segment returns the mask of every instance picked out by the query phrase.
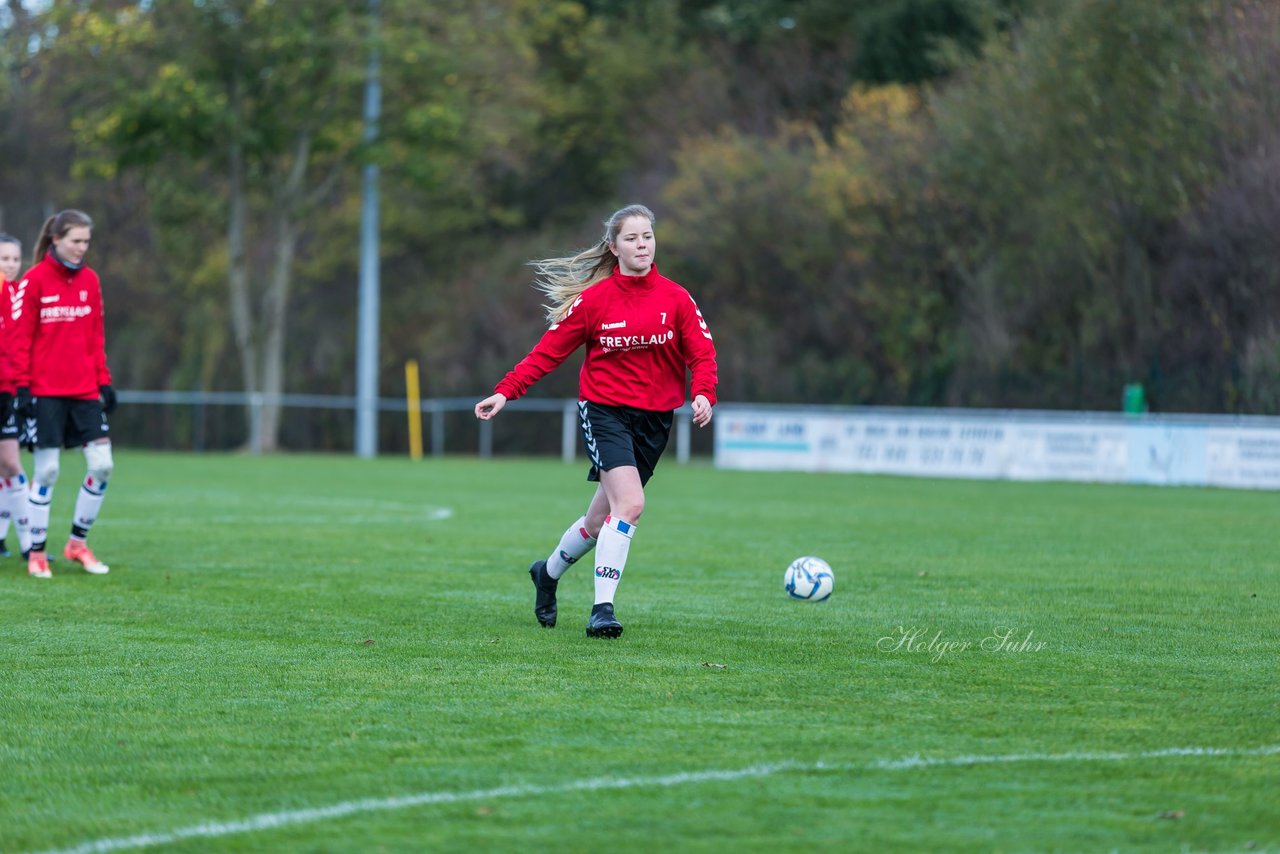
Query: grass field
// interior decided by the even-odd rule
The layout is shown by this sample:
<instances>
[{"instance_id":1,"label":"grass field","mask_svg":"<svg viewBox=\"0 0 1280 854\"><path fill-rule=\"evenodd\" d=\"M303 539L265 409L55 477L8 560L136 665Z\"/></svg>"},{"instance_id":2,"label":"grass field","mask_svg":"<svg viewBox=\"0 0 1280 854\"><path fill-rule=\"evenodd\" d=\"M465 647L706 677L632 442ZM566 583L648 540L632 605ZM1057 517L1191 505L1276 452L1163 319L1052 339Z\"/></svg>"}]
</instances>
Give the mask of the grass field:
<instances>
[{"instance_id":1,"label":"grass field","mask_svg":"<svg viewBox=\"0 0 1280 854\"><path fill-rule=\"evenodd\" d=\"M561 584L560 626L546 631L535 625L527 564L546 553L589 498L584 466L537 460L428 460L121 454L93 544L112 572L95 578L57 561L52 581L29 580L16 557L0 561L0 851L333 851L500 850L1280 851L1280 496L1260 492L728 472L667 462L652 482L617 601L626 632L617 642L584 638L592 572L578 565ZM823 604L790 602L781 588L784 565L808 552L827 558L837 574L835 595ZM67 453L50 531L60 552L83 462Z\"/></svg>"}]
</instances>

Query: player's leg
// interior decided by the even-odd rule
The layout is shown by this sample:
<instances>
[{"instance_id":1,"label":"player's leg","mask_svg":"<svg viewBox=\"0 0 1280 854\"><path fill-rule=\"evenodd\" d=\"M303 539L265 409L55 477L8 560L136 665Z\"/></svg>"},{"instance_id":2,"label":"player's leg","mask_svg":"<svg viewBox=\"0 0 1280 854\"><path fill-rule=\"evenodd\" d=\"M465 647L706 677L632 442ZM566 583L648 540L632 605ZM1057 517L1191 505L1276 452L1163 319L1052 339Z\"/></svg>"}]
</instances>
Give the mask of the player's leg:
<instances>
[{"instance_id":1,"label":"player's leg","mask_svg":"<svg viewBox=\"0 0 1280 854\"><path fill-rule=\"evenodd\" d=\"M594 548L601 523L607 512L608 502L603 489L599 486L586 513L564 531L556 547L546 559L533 562L528 570L535 589L535 616L541 626L555 627L558 612L557 597L558 580L571 565ZM588 455L592 462L592 468L588 476L589 480L597 480L597 466L601 460L594 430L591 404L579 401L579 423ZM603 430L618 432L618 425L604 425ZM600 419L602 413L596 412L596 421Z\"/></svg>"},{"instance_id":2,"label":"player's leg","mask_svg":"<svg viewBox=\"0 0 1280 854\"><path fill-rule=\"evenodd\" d=\"M601 526L596 547L595 603L587 629L588 637L618 637L623 629L614 612L614 597L624 569L637 523L645 508L644 490L666 446L672 422L672 413L629 410L621 412L626 428L626 452L607 451L616 465L605 465L598 474L607 499L608 513Z\"/></svg>"},{"instance_id":3,"label":"player's leg","mask_svg":"<svg viewBox=\"0 0 1280 854\"><path fill-rule=\"evenodd\" d=\"M617 637L623 629L613 614L613 599L625 560L625 553L630 540L629 532L643 509L643 489L636 467L635 442L632 433L632 422L635 411L629 408L603 405L580 400L579 417L585 447L592 466L587 479L601 483L583 519L586 532L597 536L595 548L595 602L587 629L588 636Z\"/></svg>"},{"instance_id":4,"label":"player's leg","mask_svg":"<svg viewBox=\"0 0 1280 854\"><path fill-rule=\"evenodd\" d=\"M587 554L595 547L600 523L607 512L607 500L601 487L598 487L586 514L575 521L565 530L555 549L546 561L547 574L554 579L558 579L575 563ZM593 513L593 509L597 504L605 508L594 528L596 534L590 533L593 529L590 523Z\"/></svg>"},{"instance_id":5,"label":"player's leg","mask_svg":"<svg viewBox=\"0 0 1280 854\"><path fill-rule=\"evenodd\" d=\"M99 439L84 445L83 450L86 462L86 474L77 497L70 537L64 550L64 556L70 560L79 562L85 570L93 574L105 574L110 570L106 564L97 559L87 544L88 534L99 514L113 469L112 445L109 439Z\"/></svg>"},{"instance_id":6,"label":"player's leg","mask_svg":"<svg viewBox=\"0 0 1280 854\"><path fill-rule=\"evenodd\" d=\"M16 533L20 549L25 553L29 548L29 534L27 530L27 480L21 465L17 436L18 428L16 417L11 412L6 423L0 426L0 556L6 556L10 554L5 541L11 521Z\"/></svg>"},{"instance_id":7,"label":"player's leg","mask_svg":"<svg viewBox=\"0 0 1280 854\"><path fill-rule=\"evenodd\" d=\"M46 553L48 526L53 491L60 473L60 447L37 447L34 451L34 457L31 487L29 491L28 514L31 543L28 559L28 572L33 578L51 578Z\"/></svg>"},{"instance_id":8,"label":"player's leg","mask_svg":"<svg viewBox=\"0 0 1280 854\"><path fill-rule=\"evenodd\" d=\"M610 509L608 496L602 486L598 486L583 518L583 524L587 534L595 540L598 536L606 518L609 514Z\"/></svg>"},{"instance_id":9,"label":"player's leg","mask_svg":"<svg viewBox=\"0 0 1280 854\"><path fill-rule=\"evenodd\" d=\"M596 604L612 601L625 565L630 543L638 520L644 509L644 493L638 468L624 465L600 472L601 486L608 499L610 509L601 527L596 550Z\"/></svg>"},{"instance_id":10,"label":"player's leg","mask_svg":"<svg viewBox=\"0 0 1280 854\"><path fill-rule=\"evenodd\" d=\"M76 434L70 419L70 400L58 397L40 396L35 399L35 415L26 420L22 442L33 452L34 460L28 498L28 514L31 543L28 559L28 575L39 578L51 577L46 551L50 507L54 489L60 473L60 452L68 435Z\"/></svg>"},{"instance_id":11,"label":"player's leg","mask_svg":"<svg viewBox=\"0 0 1280 854\"><path fill-rule=\"evenodd\" d=\"M608 507L607 498L602 488L598 487L586 514L570 525L562 535L556 547L546 559L535 561L528 570L536 590L535 601L535 616L543 627L554 627L557 616L557 601L556 597L558 581L570 566L590 552L596 546L597 538L591 531L598 532ZM599 515L594 528L589 525L593 515Z\"/></svg>"}]
</instances>

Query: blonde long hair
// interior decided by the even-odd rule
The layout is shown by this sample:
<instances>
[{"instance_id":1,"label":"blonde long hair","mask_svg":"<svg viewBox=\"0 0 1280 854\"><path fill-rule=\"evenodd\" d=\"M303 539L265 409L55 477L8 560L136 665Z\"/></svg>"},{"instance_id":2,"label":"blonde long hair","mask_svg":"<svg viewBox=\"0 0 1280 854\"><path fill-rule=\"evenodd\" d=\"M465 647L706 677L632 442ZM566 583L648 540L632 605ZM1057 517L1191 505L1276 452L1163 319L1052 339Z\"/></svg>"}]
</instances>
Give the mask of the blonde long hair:
<instances>
[{"instance_id":1,"label":"blonde long hair","mask_svg":"<svg viewBox=\"0 0 1280 854\"><path fill-rule=\"evenodd\" d=\"M576 300L586 289L610 276L617 261L612 250L624 221L635 216L645 217L653 225L656 220L653 212L644 205L632 204L619 209L604 222L605 232L598 243L571 256L529 261L536 273L534 285L548 297L550 304L544 306L547 310L547 320L553 324L563 320Z\"/></svg>"}]
</instances>

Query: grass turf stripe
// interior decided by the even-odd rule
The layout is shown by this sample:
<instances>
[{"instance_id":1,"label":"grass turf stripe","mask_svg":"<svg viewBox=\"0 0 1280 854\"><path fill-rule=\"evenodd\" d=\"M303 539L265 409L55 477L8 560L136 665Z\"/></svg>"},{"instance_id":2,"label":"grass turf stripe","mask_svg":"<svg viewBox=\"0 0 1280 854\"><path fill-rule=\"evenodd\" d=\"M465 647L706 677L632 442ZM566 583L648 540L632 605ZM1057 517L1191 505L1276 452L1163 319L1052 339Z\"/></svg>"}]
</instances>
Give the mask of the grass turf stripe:
<instances>
[{"instance_id":1,"label":"grass turf stripe","mask_svg":"<svg viewBox=\"0 0 1280 854\"><path fill-rule=\"evenodd\" d=\"M170 844L196 838L214 838L311 823L363 813L392 811L421 806L586 791L643 788L658 788L766 777L788 772L893 771L923 768L1046 762L1117 762L1172 758L1236 758L1280 755L1280 744L1253 748L1182 747L1139 752L1087 752L968 755L952 757L932 757L912 756L861 764L780 762L754 765L738 769L695 771L656 776L624 778L599 777L553 785L517 785L457 792L427 792L395 797L347 801L324 807L266 813L238 821L205 823L171 831L89 841L66 849L56 849L45 854L98 854Z\"/></svg>"}]
</instances>

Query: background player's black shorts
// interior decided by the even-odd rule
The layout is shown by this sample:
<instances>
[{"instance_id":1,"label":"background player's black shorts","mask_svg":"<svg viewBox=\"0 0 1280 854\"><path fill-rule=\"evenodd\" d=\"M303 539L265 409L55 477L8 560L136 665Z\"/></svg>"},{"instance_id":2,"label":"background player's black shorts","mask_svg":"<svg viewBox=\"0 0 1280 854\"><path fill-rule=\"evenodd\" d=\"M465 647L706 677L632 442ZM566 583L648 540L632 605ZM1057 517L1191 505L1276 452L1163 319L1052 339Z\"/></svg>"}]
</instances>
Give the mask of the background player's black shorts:
<instances>
[{"instance_id":1,"label":"background player's black shorts","mask_svg":"<svg viewBox=\"0 0 1280 854\"><path fill-rule=\"evenodd\" d=\"M6 417L0 427L0 439L18 439L20 433L19 422L19 418L11 405Z\"/></svg>"},{"instance_id":2,"label":"background player's black shorts","mask_svg":"<svg viewBox=\"0 0 1280 854\"><path fill-rule=\"evenodd\" d=\"M588 481L599 481L599 471L622 466L634 466L638 469L642 485L648 482L668 441L673 420L673 411L651 411L622 406L612 406L579 400L579 419L585 445L592 467L588 474Z\"/></svg>"},{"instance_id":3,"label":"background player's black shorts","mask_svg":"<svg viewBox=\"0 0 1280 854\"><path fill-rule=\"evenodd\" d=\"M61 397L37 397L36 407L34 447L79 447L100 439L109 438L109 427L99 399L84 400Z\"/></svg>"}]
</instances>

